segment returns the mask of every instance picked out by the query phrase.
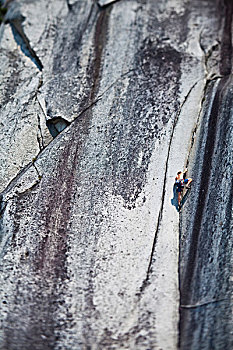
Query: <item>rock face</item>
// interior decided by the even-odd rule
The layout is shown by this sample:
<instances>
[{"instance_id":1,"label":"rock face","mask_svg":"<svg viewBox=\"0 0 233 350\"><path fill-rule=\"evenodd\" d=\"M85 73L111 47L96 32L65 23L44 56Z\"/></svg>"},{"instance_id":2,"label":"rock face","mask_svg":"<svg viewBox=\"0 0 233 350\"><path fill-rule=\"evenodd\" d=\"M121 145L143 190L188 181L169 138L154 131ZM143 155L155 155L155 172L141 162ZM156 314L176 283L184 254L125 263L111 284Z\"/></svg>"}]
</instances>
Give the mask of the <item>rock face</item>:
<instances>
[{"instance_id":1,"label":"rock face","mask_svg":"<svg viewBox=\"0 0 233 350\"><path fill-rule=\"evenodd\" d=\"M1 218L0 275L1 311L0 350L88 349L229 349L233 348L232 325L232 96L232 1L140 0L102 1L82 0L61 0L45 1L19 0L6 2L7 11L0 28L1 56L0 89L1 115ZM184 194L182 210L178 214L176 194L173 185L176 172L187 165L193 181L192 190Z\"/></svg>"}]
</instances>

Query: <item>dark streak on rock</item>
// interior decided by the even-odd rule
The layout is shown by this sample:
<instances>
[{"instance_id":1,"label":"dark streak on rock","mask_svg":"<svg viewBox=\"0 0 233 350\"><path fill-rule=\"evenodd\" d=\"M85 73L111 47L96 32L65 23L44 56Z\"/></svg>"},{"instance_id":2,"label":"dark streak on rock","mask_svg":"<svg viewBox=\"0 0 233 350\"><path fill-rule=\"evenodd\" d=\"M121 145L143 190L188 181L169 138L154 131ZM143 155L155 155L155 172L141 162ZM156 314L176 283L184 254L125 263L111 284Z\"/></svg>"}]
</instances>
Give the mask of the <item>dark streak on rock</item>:
<instances>
[{"instance_id":1,"label":"dark streak on rock","mask_svg":"<svg viewBox=\"0 0 233 350\"><path fill-rule=\"evenodd\" d=\"M52 115L65 115L69 114L78 116L92 104L97 92L99 83L97 80L101 70L102 56L102 51L106 42L108 26L108 19L112 6L110 6L105 10L101 10L94 1L92 2L78 2L73 5L72 9L67 16L66 21L71 23L69 33L63 34L62 30L58 30L54 49L53 72L53 78L46 88L46 105L48 110L51 110ZM91 40L93 37L88 63L83 63L81 57L83 50L84 40ZM83 19L77 23L77 14L81 19L80 12L83 14ZM95 32L94 39L92 34L93 28ZM63 95L64 91L69 91L69 93ZM67 22L64 25L66 31L67 29ZM69 40L67 40L67 35L69 35Z\"/></svg>"},{"instance_id":2,"label":"dark streak on rock","mask_svg":"<svg viewBox=\"0 0 233 350\"><path fill-rule=\"evenodd\" d=\"M43 204L47 209L44 215L45 228L47 233L44 237L41 246L38 250L38 256L36 260L36 270L43 270L43 273L49 276L53 275L58 278L64 279L66 274L65 264L66 242L66 237L71 206L70 204L74 180L74 175L77 163L78 148L73 156L72 166L70 166L70 154L73 147L67 145L61 158L62 160L62 164L60 163L56 170L56 174L47 186L48 191ZM52 237L57 230L57 236L55 240Z\"/></svg>"},{"instance_id":3,"label":"dark streak on rock","mask_svg":"<svg viewBox=\"0 0 233 350\"><path fill-rule=\"evenodd\" d=\"M87 72L87 76L89 76L91 81L90 84L91 88L90 92L89 101L93 102L96 96L98 89L100 80L102 57L103 51L106 43L107 37L108 23L111 10L113 6L109 6L108 9L99 11L98 17L95 28L94 43L94 58L92 58Z\"/></svg>"},{"instance_id":4,"label":"dark streak on rock","mask_svg":"<svg viewBox=\"0 0 233 350\"><path fill-rule=\"evenodd\" d=\"M58 31L56 41L60 47L58 49L54 48L55 54L54 52L53 67L53 74L56 75L70 70L74 61L76 62L76 68L79 68L78 58L79 56L79 52L82 43L83 37L90 23L91 19L94 20L96 15L95 7L93 2L90 8L86 18L84 18L84 21L80 23L77 23L72 32L70 36L69 41L67 41L67 37L63 35L61 37ZM74 21L77 16L77 12L81 11L83 5L82 3L78 3L71 6L72 10L67 17L67 21ZM64 57L64 51L67 54Z\"/></svg>"},{"instance_id":5,"label":"dark streak on rock","mask_svg":"<svg viewBox=\"0 0 233 350\"><path fill-rule=\"evenodd\" d=\"M74 191L74 186L77 163L77 159L79 155L79 146L75 136L77 131L74 129L70 139L64 150L60 155L60 159L51 175L40 182L40 188L33 187L31 190L21 194L15 198L16 202L16 208L14 220L14 231L11 243L12 247L17 251L20 240L19 235L28 227L22 227L21 220L21 216L28 212L28 208L34 206L37 208L34 219L34 225L39 220L37 227L34 226L34 236L31 240L36 240L37 249L30 256L30 280L35 279L32 291L30 285L23 285L23 291L16 293L14 305L17 309L13 314L9 316L8 323L14 325L14 331L11 327L6 332L5 345L7 349L14 349L17 341L17 349L23 349L28 350L33 348L33 343L37 344L36 349L40 350L54 349L55 344L59 339L59 335L54 331L66 327L67 323L73 320L69 317L61 320L61 324L55 315L62 299L61 295L65 287L64 281L68 278L66 266L67 244L69 233L70 211L72 207L71 202ZM19 326L19 321L15 320L16 314L22 318L25 312L27 316L26 319L28 324L21 320L23 325ZM20 281L20 276L15 281L19 290L22 289ZM21 302L25 302L29 298L26 312ZM25 297L17 299L20 293ZM26 332L26 334L21 333L23 328Z\"/></svg>"},{"instance_id":6,"label":"dark streak on rock","mask_svg":"<svg viewBox=\"0 0 233 350\"><path fill-rule=\"evenodd\" d=\"M20 66L22 65L22 61L20 57L15 53L17 52L9 52L8 55L9 64L12 68L13 72L4 82L4 85L2 84L4 87L4 92L0 102L0 108L2 108L8 103L13 100L15 92L17 91L17 87L19 86L21 82L20 75Z\"/></svg>"},{"instance_id":7,"label":"dark streak on rock","mask_svg":"<svg viewBox=\"0 0 233 350\"><path fill-rule=\"evenodd\" d=\"M220 62L220 74L225 76L230 74L232 70L232 22L233 8L233 4L232 0L226 0L224 1L225 7L225 20L223 32L222 37L221 49Z\"/></svg>"},{"instance_id":8,"label":"dark streak on rock","mask_svg":"<svg viewBox=\"0 0 233 350\"><path fill-rule=\"evenodd\" d=\"M125 102L122 106L123 111L121 117L123 119L119 124L119 106L118 95L122 98L122 88L120 83L115 90L115 98L110 113L112 120L111 136L112 141L110 146L111 170L114 177L114 194L122 196L125 202L125 207L129 209L135 208L137 200L144 186L146 179L146 175L156 140L160 140L164 132L164 128L167 124L170 118L175 116L176 112L179 107L178 96L179 86L181 57L179 52L169 45L164 45L160 43L154 42L148 37L143 43L136 56L135 63L135 68L130 77L130 81L125 98ZM141 165L137 164L141 154Z\"/></svg>"}]
</instances>

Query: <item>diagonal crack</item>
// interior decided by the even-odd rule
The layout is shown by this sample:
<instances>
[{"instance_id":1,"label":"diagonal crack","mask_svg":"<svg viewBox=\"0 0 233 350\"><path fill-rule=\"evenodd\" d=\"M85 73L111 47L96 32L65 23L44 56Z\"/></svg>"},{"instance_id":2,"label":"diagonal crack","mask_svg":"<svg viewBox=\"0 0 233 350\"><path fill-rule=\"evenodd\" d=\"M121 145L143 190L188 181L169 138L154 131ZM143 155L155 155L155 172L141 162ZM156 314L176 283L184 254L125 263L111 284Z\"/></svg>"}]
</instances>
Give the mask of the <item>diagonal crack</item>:
<instances>
[{"instance_id":1,"label":"diagonal crack","mask_svg":"<svg viewBox=\"0 0 233 350\"><path fill-rule=\"evenodd\" d=\"M23 167L9 183L6 187L0 194L1 195L2 195L10 190L14 187L15 183L16 182L21 178L32 165L32 161L30 161L27 165Z\"/></svg>"},{"instance_id":2,"label":"diagonal crack","mask_svg":"<svg viewBox=\"0 0 233 350\"><path fill-rule=\"evenodd\" d=\"M30 42L25 33L22 26L23 18L22 16L19 18L8 19L12 29L13 35L17 44L20 45L22 51L26 56L30 58L40 71L42 71L43 67L41 60L39 58L33 49L30 44Z\"/></svg>"},{"instance_id":3,"label":"diagonal crack","mask_svg":"<svg viewBox=\"0 0 233 350\"><path fill-rule=\"evenodd\" d=\"M220 298L222 299L210 300L205 302L201 302L194 304L185 304L187 305L183 304L183 306L181 303L180 308L187 309L191 309L198 308L204 306L206 306L210 304L217 303L219 302L229 300L226 298Z\"/></svg>"},{"instance_id":4,"label":"diagonal crack","mask_svg":"<svg viewBox=\"0 0 233 350\"><path fill-rule=\"evenodd\" d=\"M189 90L187 94L184 98L184 100L179 108L174 120L172 130L168 147L167 157L165 165L165 173L164 177L162 195L161 200L161 204L157 222L152 248L149 261L146 277L143 282L140 288L140 292L142 293L148 284L151 272L152 272L152 266L154 253L157 240L157 238L160 226L163 215L163 211L165 196L167 177L168 164L170 155L171 147L175 129L184 104L186 103L192 91L195 87L199 81L198 79L197 83L196 81Z\"/></svg>"},{"instance_id":5,"label":"diagonal crack","mask_svg":"<svg viewBox=\"0 0 233 350\"><path fill-rule=\"evenodd\" d=\"M6 203L7 205L8 199L7 201L3 201L3 198L5 194L14 188L14 187L17 182L28 170L32 165L34 167L38 177L38 181L32 185L29 189L25 190L23 193L35 187L41 180L43 176L43 175L40 174L38 169L35 163L37 159L37 157L35 157L22 169L17 174L10 182L7 186L0 194L0 203ZM5 210L6 204L3 208L3 206L1 207L0 205L0 218L2 213Z\"/></svg>"},{"instance_id":6,"label":"diagonal crack","mask_svg":"<svg viewBox=\"0 0 233 350\"><path fill-rule=\"evenodd\" d=\"M46 149L55 139L54 138L51 142L42 149L41 148L38 154L37 154L35 158L22 168L16 175L9 183L6 187L1 193L4 193L12 189L14 185L21 177L32 165L35 167L35 161L41 153L45 151ZM99 102L106 93L119 81L130 73L136 69L132 69L124 73L118 78L108 87L89 105L83 110L78 115L71 123L70 125L86 112L89 109ZM36 99L46 119L46 117L47 117L43 108L37 96L38 93L41 86L42 86L43 82L42 78L41 78L35 93L33 96L37 98ZM39 180L43 177L39 174L38 169L36 169L38 176ZM70 126L65 129L63 130L67 130Z\"/></svg>"},{"instance_id":7,"label":"diagonal crack","mask_svg":"<svg viewBox=\"0 0 233 350\"><path fill-rule=\"evenodd\" d=\"M119 77L111 84L101 93L97 97L95 100L82 110L78 115L71 123L72 123L77 119L83 115L86 111L99 102L106 93L107 92L121 80L130 73L134 71L135 71L135 69L131 69L124 73Z\"/></svg>"},{"instance_id":8,"label":"diagonal crack","mask_svg":"<svg viewBox=\"0 0 233 350\"><path fill-rule=\"evenodd\" d=\"M136 70L135 69L131 69L127 71L120 76L111 84L101 93L97 96L97 98L84 108L70 123L70 125L78 119L88 110L98 103L107 92L112 88L121 80L126 76L132 72ZM39 89L38 87L36 94L36 98L42 112L45 117L46 121L47 120L47 116L45 111L37 95ZM45 149L48 145L44 147L42 148ZM67 128L63 129L65 130L69 129ZM62 131L58 134L60 134L64 131ZM51 140L50 144L54 140ZM39 152L37 156L41 153Z\"/></svg>"}]
</instances>

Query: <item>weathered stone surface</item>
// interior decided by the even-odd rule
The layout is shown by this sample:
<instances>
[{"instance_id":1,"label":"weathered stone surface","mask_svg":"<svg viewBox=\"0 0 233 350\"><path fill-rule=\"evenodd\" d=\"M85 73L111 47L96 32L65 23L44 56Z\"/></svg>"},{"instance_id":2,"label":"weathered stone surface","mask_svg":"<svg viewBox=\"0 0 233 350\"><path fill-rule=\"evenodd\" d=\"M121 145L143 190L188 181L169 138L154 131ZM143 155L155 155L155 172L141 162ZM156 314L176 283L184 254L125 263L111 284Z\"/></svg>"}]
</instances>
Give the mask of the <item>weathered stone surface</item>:
<instances>
[{"instance_id":1,"label":"weathered stone surface","mask_svg":"<svg viewBox=\"0 0 233 350\"><path fill-rule=\"evenodd\" d=\"M181 302L182 310L181 315L182 349L198 348L203 349L230 349L233 345L233 340L231 331L232 317L232 243L231 239L232 233L232 145L232 127L233 123L232 106L232 76L227 76L211 84L207 93L209 104L205 103L203 110L204 115L199 132L199 140L197 148L198 153L204 153L204 158L196 159L192 171L199 175L199 181L195 182L192 192L187 200L185 208L181 218Z\"/></svg>"},{"instance_id":2,"label":"weathered stone surface","mask_svg":"<svg viewBox=\"0 0 233 350\"><path fill-rule=\"evenodd\" d=\"M232 310L232 236L233 229L232 212L233 191L232 180L232 152L233 144L232 133L233 129L232 96L233 87L232 82L232 26L233 4L229 1L225 1L225 21L222 35L219 68L221 77L213 81L207 82L205 97L202 110L201 121L197 128L197 141L191 150L189 160L192 166L192 172L197 176L192 191L185 204L185 208L181 215L180 228L181 228L180 273L181 305L181 321L180 325L181 337L181 349L231 349L233 345L231 326L233 321Z\"/></svg>"},{"instance_id":3,"label":"weathered stone surface","mask_svg":"<svg viewBox=\"0 0 233 350\"><path fill-rule=\"evenodd\" d=\"M93 1L35 1L22 0L9 3L6 20L1 26L1 141L1 261L0 290L2 303L0 307L1 320L0 349L166 349L177 349L179 340L182 349L200 349L199 340L203 349L224 349L232 343L230 331L232 308L230 304L231 247L225 238L230 237L232 188L230 182L232 168L231 107L232 80L231 73L231 5L210 1L166 1L120 0L102 8ZM194 180L194 186L179 215L173 195L173 183L176 172L187 164ZM60 134L51 136L51 124L64 119L68 127L57 130Z\"/></svg>"}]
</instances>

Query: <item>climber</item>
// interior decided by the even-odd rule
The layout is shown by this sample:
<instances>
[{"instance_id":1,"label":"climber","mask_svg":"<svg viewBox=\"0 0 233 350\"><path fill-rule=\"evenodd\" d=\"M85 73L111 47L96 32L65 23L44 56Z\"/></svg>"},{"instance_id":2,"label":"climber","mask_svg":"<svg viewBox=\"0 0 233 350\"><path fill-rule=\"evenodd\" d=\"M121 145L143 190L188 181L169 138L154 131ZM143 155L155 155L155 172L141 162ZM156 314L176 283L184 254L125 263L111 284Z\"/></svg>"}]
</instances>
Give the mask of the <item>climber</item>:
<instances>
[{"instance_id":1,"label":"climber","mask_svg":"<svg viewBox=\"0 0 233 350\"><path fill-rule=\"evenodd\" d=\"M178 171L175 180L176 191L178 192L178 209L182 208L181 207L181 195L185 184L187 189L191 188L190 187L191 181L192 183L192 178L190 178L184 179L184 175L187 171L187 167L182 173L182 171Z\"/></svg>"}]
</instances>

